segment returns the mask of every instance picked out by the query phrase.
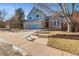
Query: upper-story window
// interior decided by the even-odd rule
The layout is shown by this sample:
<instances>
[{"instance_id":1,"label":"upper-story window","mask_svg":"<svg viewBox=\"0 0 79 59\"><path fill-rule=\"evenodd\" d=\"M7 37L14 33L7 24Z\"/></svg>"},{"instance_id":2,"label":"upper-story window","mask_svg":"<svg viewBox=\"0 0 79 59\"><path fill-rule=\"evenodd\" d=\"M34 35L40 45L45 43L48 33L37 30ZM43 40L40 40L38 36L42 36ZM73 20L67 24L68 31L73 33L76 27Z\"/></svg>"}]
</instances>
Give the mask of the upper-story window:
<instances>
[{"instance_id":1,"label":"upper-story window","mask_svg":"<svg viewBox=\"0 0 79 59\"><path fill-rule=\"evenodd\" d=\"M63 18L65 17L61 15L58 17Z\"/></svg>"},{"instance_id":2,"label":"upper-story window","mask_svg":"<svg viewBox=\"0 0 79 59\"><path fill-rule=\"evenodd\" d=\"M39 15L38 14L35 16L36 20L40 19L39 18Z\"/></svg>"},{"instance_id":3,"label":"upper-story window","mask_svg":"<svg viewBox=\"0 0 79 59\"><path fill-rule=\"evenodd\" d=\"M47 22L49 19L49 17L46 17Z\"/></svg>"},{"instance_id":4,"label":"upper-story window","mask_svg":"<svg viewBox=\"0 0 79 59\"><path fill-rule=\"evenodd\" d=\"M29 19L32 19L32 17L29 17Z\"/></svg>"},{"instance_id":5,"label":"upper-story window","mask_svg":"<svg viewBox=\"0 0 79 59\"><path fill-rule=\"evenodd\" d=\"M40 15L36 15L36 18L40 17L38 16Z\"/></svg>"}]
</instances>

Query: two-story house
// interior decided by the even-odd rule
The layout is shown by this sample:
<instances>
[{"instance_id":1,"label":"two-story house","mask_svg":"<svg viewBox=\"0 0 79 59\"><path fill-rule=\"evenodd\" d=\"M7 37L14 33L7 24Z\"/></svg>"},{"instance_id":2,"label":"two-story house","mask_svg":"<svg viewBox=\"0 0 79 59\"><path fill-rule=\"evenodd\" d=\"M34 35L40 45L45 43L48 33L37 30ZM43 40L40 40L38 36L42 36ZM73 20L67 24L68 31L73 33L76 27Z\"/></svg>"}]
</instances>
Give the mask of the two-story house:
<instances>
[{"instance_id":1,"label":"two-story house","mask_svg":"<svg viewBox=\"0 0 79 59\"><path fill-rule=\"evenodd\" d=\"M56 28L57 29L61 29L61 26L63 18L62 18L59 16L55 17L55 13L53 12L47 11L47 10L34 7L30 12L27 17L27 19L24 23L24 29L47 29L52 28L52 29ZM56 23L57 25L54 24ZM61 21L61 19L62 19L62 20ZM59 24L57 24L57 23L58 23Z\"/></svg>"}]
</instances>

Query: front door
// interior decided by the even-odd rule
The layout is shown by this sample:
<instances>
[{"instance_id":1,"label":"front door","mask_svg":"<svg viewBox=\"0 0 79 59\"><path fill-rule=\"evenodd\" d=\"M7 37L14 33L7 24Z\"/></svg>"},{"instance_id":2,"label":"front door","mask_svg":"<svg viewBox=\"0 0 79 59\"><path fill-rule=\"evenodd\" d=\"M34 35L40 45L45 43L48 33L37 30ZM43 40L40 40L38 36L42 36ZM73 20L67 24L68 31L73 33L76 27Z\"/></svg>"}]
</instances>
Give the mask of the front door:
<instances>
[{"instance_id":1,"label":"front door","mask_svg":"<svg viewBox=\"0 0 79 59\"><path fill-rule=\"evenodd\" d=\"M46 26L44 27L48 28L49 26L49 22L47 20L45 23Z\"/></svg>"}]
</instances>

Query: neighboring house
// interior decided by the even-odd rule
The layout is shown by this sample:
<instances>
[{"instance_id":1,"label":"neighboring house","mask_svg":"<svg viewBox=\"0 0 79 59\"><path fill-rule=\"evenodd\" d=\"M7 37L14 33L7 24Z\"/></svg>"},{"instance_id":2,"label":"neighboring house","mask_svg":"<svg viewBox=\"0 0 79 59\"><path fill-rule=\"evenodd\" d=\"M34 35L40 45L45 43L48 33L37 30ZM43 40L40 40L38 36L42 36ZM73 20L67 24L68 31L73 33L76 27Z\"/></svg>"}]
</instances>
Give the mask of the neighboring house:
<instances>
[{"instance_id":1,"label":"neighboring house","mask_svg":"<svg viewBox=\"0 0 79 59\"><path fill-rule=\"evenodd\" d=\"M6 28L10 28L14 27L15 24L18 25L18 20L17 22L18 16L14 17L13 17L9 20L5 21L5 26Z\"/></svg>"},{"instance_id":2,"label":"neighboring house","mask_svg":"<svg viewBox=\"0 0 79 59\"><path fill-rule=\"evenodd\" d=\"M50 24L52 21L52 23L51 27L54 28L56 28L60 30L61 28L61 23L62 19L61 21L62 18L58 16L57 17L57 18L53 15L57 14L55 12L47 11L47 10L34 7L30 12L27 17L27 19L24 23L24 29L49 29L50 28ZM55 23L56 20L56 25ZM58 21L58 25L57 23ZM54 19L54 17L55 17L55 18ZM50 20L51 20L51 21L50 22Z\"/></svg>"}]
</instances>

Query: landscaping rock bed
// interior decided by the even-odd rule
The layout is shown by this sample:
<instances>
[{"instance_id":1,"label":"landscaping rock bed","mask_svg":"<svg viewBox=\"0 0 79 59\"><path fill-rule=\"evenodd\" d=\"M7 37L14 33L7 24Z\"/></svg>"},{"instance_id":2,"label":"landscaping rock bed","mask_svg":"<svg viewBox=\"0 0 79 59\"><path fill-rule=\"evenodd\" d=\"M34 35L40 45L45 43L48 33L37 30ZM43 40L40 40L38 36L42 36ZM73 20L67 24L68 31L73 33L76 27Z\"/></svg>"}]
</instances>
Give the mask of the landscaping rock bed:
<instances>
[{"instance_id":1,"label":"landscaping rock bed","mask_svg":"<svg viewBox=\"0 0 79 59\"><path fill-rule=\"evenodd\" d=\"M75 34L76 35L72 34L74 35L70 34L58 34L49 36L47 37L51 38L59 38L70 39L74 39L78 40L79 39L79 35Z\"/></svg>"}]
</instances>

